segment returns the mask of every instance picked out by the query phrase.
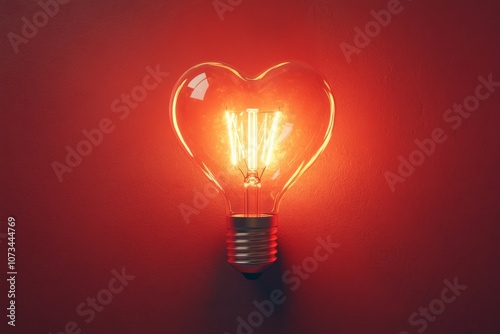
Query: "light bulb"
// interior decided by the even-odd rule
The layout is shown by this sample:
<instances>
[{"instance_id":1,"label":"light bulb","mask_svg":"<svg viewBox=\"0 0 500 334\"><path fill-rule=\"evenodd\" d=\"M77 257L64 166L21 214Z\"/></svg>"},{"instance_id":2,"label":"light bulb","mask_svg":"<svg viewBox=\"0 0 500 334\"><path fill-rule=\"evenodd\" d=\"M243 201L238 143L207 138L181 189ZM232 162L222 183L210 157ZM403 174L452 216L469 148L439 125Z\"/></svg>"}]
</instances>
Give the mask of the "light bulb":
<instances>
[{"instance_id":1,"label":"light bulb","mask_svg":"<svg viewBox=\"0 0 500 334\"><path fill-rule=\"evenodd\" d=\"M288 62L276 65L254 78L248 78L230 66L222 63L211 62L197 65L185 72L175 85L171 98L170 113L173 128L182 146L224 197L227 217L227 248L228 262L248 278L257 278L261 272L277 260L277 238L278 212L282 196L311 165L325 148L331 137L334 121L334 102L329 85L318 73L305 64Z\"/></svg>"}]
</instances>

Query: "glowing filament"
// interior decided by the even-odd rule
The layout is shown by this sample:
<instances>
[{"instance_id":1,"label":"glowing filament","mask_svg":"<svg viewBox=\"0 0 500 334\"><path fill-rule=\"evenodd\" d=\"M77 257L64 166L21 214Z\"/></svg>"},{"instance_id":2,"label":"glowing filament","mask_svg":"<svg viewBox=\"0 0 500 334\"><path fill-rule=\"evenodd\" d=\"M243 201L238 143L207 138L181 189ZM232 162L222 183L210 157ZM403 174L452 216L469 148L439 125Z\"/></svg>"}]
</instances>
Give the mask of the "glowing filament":
<instances>
[{"instance_id":1,"label":"glowing filament","mask_svg":"<svg viewBox=\"0 0 500 334\"><path fill-rule=\"evenodd\" d=\"M263 134L263 143L262 152L261 161L265 161L267 145L268 145L267 134L267 128L268 114L266 113L264 117Z\"/></svg>"},{"instance_id":2,"label":"glowing filament","mask_svg":"<svg viewBox=\"0 0 500 334\"><path fill-rule=\"evenodd\" d=\"M247 171L256 172L259 168L266 168L270 163L272 158L277 135L280 112L273 112L273 117L270 112L261 112L257 109L247 109L245 113L238 114L226 111L225 117L226 117L229 141L231 162L233 166L239 167L240 162L245 161ZM263 119L259 125L258 118L260 114ZM246 137L246 143L241 139ZM246 123L244 128L245 118L246 115Z\"/></svg>"},{"instance_id":3,"label":"glowing filament","mask_svg":"<svg viewBox=\"0 0 500 334\"><path fill-rule=\"evenodd\" d=\"M253 171L257 170L257 160L258 140L258 136L257 119L258 109L247 109L248 125L247 123L248 128L247 133L247 156L248 158L247 163L249 171Z\"/></svg>"}]
</instances>

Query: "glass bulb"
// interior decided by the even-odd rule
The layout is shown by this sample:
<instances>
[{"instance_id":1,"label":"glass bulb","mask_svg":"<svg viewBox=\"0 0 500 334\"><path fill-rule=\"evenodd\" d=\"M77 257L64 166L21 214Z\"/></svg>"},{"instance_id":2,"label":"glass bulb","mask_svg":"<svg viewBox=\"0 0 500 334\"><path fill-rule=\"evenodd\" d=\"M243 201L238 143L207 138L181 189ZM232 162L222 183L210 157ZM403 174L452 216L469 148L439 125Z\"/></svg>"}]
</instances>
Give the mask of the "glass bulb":
<instances>
[{"instance_id":1,"label":"glass bulb","mask_svg":"<svg viewBox=\"0 0 500 334\"><path fill-rule=\"evenodd\" d=\"M331 137L334 120L334 102L329 85L318 73L305 64L288 62L276 65L254 78L247 78L229 65L213 62L196 65L183 74L176 84L172 93L170 111L173 128L180 142L188 154L215 185L224 198L228 225L227 241L228 261L248 278L257 277L262 271L276 260L277 232L277 216L281 199L290 186L307 170L325 148Z\"/></svg>"}]
</instances>

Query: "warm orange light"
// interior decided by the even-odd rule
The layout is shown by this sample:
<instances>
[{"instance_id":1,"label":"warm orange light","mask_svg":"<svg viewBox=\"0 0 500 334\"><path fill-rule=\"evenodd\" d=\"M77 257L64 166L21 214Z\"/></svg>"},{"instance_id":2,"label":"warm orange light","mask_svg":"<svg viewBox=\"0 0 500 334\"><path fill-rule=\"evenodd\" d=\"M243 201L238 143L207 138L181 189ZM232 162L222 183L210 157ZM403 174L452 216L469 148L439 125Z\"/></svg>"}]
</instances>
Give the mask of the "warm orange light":
<instances>
[{"instance_id":1,"label":"warm orange light","mask_svg":"<svg viewBox=\"0 0 500 334\"><path fill-rule=\"evenodd\" d=\"M171 117L174 129L182 145L207 176L219 189L225 200L226 210L231 226L230 241L230 262L243 272L255 272L264 263L269 264L275 260L275 224L281 198L286 191L312 164L330 141L334 122L334 102L328 83L310 67L297 63L280 63L254 78L246 78L230 66L219 63L205 63L195 66L187 71L176 84L171 101ZM250 239L263 243L257 246L272 249L263 259L246 248L237 246L239 238L245 236L243 242L251 245ZM260 238L252 239L253 233L248 234L248 229L262 229ZM236 226L246 226L244 232L236 232Z\"/></svg>"}]
</instances>

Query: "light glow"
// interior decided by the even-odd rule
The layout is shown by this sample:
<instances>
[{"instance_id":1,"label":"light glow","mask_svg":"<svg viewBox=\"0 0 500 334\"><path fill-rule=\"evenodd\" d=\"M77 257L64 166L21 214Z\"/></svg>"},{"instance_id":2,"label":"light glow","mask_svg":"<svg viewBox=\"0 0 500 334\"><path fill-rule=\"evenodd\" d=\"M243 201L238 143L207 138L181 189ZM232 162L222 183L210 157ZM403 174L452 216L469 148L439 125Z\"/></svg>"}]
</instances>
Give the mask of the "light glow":
<instances>
[{"instance_id":1,"label":"light glow","mask_svg":"<svg viewBox=\"0 0 500 334\"><path fill-rule=\"evenodd\" d=\"M217 188L226 187L223 192L227 214L262 213L277 214L282 196L315 161L332 138L335 108L330 86L321 76L305 64L285 62L271 67L256 77L246 77L230 66L219 62L210 62L196 65L186 71L176 83L170 101L171 119L174 130L182 146L209 179L213 180ZM260 196L247 196L247 200L241 200L241 186L252 183L253 177L262 191ZM243 207L243 203L250 203L249 211ZM256 201L262 201L260 211Z\"/></svg>"},{"instance_id":2,"label":"light glow","mask_svg":"<svg viewBox=\"0 0 500 334\"><path fill-rule=\"evenodd\" d=\"M334 102L330 87L321 75L305 64L287 62L275 65L256 77L246 77L227 64L212 62L195 65L186 71L176 83L171 97L170 112L172 124L177 137L189 156L213 183L225 201L228 229L227 240L228 262L251 279L276 260L277 244L277 220L280 203L283 195L318 157L331 139L335 112ZM171 172L167 161L167 173Z\"/></svg>"},{"instance_id":3,"label":"light glow","mask_svg":"<svg viewBox=\"0 0 500 334\"><path fill-rule=\"evenodd\" d=\"M247 152L248 159L247 164L248 164L247 168L251 171L257 171L257 154L258 146L257 123L257 117L258 109L247 109L248 120L247 147Z\"/></svg>"},{"instance_id":4,"label":"light glow","mask_svg":"<svg viewBox=\"0 0 500 334\"><path fill-rule=\"evenodd\" d=\"M268 140L268 145L266 145L267 151L267 157L265 161L266 167L270 164L272 152L273 152L275 135L278 123L278 119L280 114L279 112L276 112L274 116L272 125L270 133L270 137Z\"/></svg>"},{"instance_id":5,"label":"light glow","mask_svg":"<svg viewBox=\"0 0 500 334\"><path fill-rule=\"evenodd\" d=\"M235 143L236 137L235 139L235 134L233 131L234 117L235 117L234 113L232 113L226 112L226 116L228 131L230 145L231 153L231 162L233 166L236 166L238 157Z\"/></svg>"},{"instance_id":6,"label":"light glow","mask_svg":"<svg viewBox=\"0 0 500 334\"><path fill-rule=\"evenodd\" d=\"M265 169L272 162L273 154L275 148L281 112L277 111L269 112L259 112L259 109L248 108L245 113L237 113L230 111L226 111L225 116L228 134L231 165L238 168L245 167L247 172L256 172L260 169ZM263 119L259 126L259 116ZM246 137L246 142L241 140ZM273 114L271 122L271 114ZM245 135L245 127L247 131Z\"/></svg>"}]
</instances>

